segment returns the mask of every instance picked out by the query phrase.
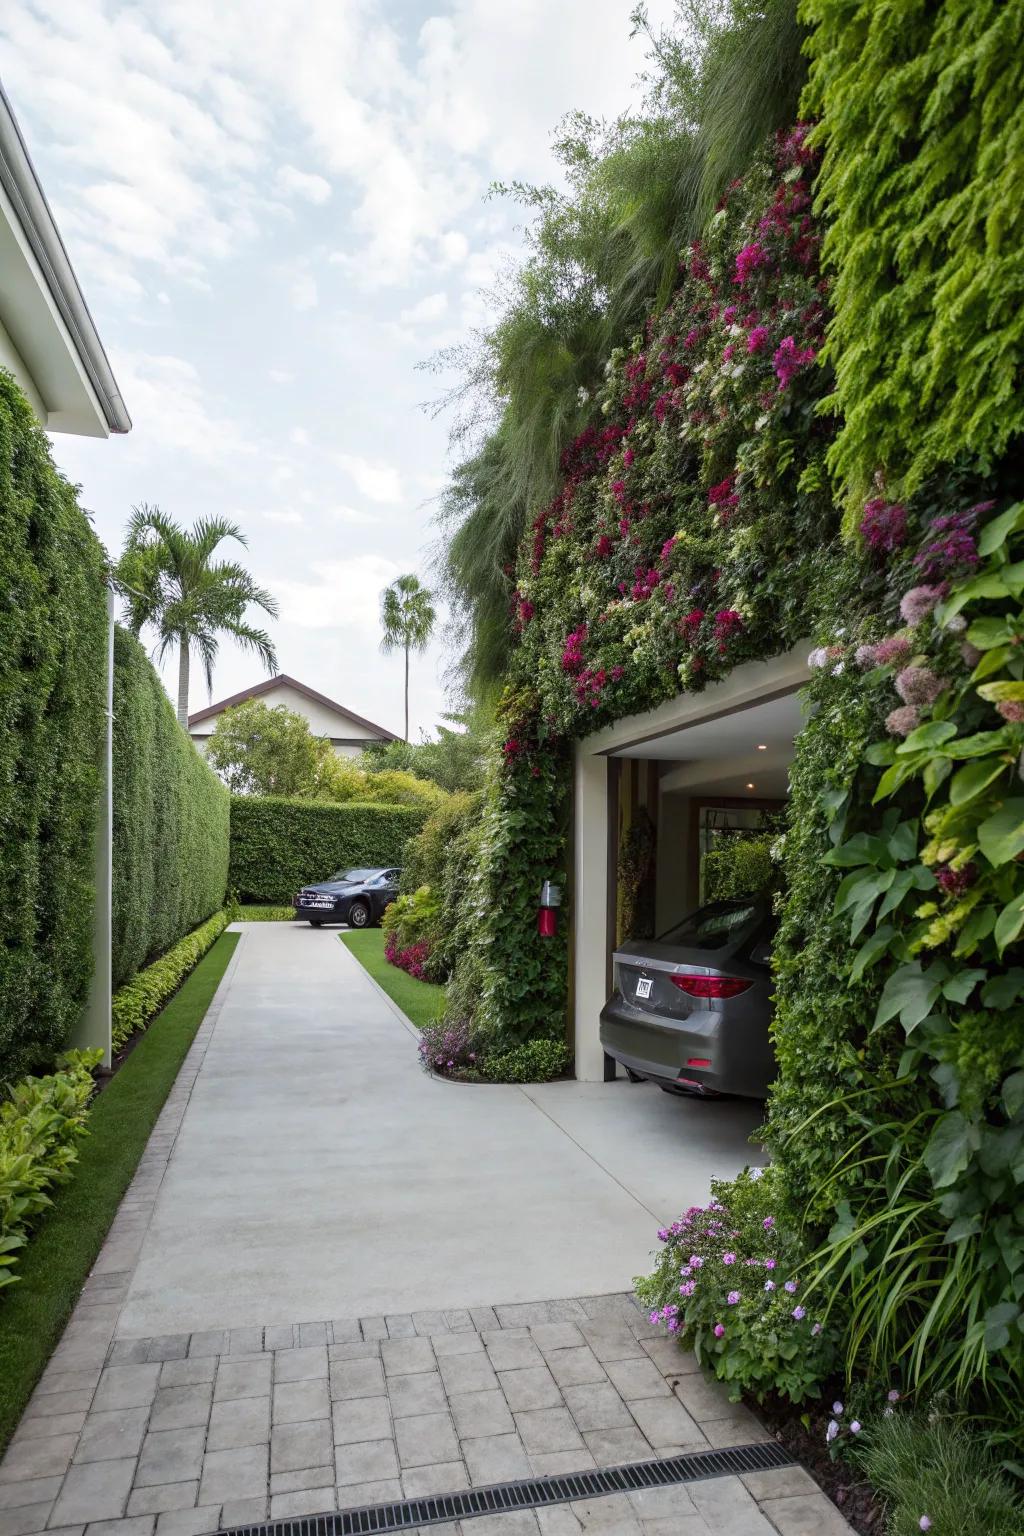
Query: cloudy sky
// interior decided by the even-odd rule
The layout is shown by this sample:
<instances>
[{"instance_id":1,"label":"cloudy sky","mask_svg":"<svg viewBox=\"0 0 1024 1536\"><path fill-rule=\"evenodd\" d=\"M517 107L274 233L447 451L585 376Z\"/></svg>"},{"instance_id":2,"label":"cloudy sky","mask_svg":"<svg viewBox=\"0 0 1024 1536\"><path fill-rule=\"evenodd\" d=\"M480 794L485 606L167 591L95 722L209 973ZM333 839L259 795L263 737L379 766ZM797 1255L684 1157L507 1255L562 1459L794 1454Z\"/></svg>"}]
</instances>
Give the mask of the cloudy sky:
<instances>
[{"instance_id":1,"label":"cloudy sky","mask_svg":"<svg viewBox=\"0 0 1024 1536\"><path fill-rule=\"evenodd\" d=\"M436 496L447 475L447 427L420 409L439 385L414 366L487 317L481 291L520 244L518 209L484 197L493 179L551 180L550 131L567 109L611 117L629 105L644 58L641 40L629 41L629 0L61 0L7 0L0 12L0 70L135 424L129 437L98 441L54 437L56 462L77 483L104 542L116 553L131 505L147 500L184 521L215 512L237 519L249 537L249 564L282 605L273 629L281 668L387 727L401 730L401 661L379 656L379 589L406 569L428 579ZM437 645L413 666L412 733L432 725L444 708L445 656ZM259 679L259 663L225 645L213 684L216 699ZM204 682L193 677L192 708L208 702ZM668 19L672 0L653 0L652 20Z\"/></svg>"}]
</instances>

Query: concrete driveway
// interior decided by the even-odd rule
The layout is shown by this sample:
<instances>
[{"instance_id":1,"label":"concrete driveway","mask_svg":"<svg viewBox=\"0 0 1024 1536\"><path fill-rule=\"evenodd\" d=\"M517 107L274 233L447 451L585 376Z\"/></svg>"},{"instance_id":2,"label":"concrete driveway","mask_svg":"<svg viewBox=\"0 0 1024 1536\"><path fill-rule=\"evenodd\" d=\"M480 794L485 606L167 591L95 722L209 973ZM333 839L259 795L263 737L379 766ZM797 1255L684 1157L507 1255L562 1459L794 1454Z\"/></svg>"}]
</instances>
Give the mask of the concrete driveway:
<instances>
[{"instance_id":1,"label":"concrete driveway","mask_svg":"<svg viewBox=\"0 0 1024 1536\"><path fill-rule=\"evenodd\" d=\"M118 1323L119 1338L620 1292L647 1265L657 1226L707 1194L710 1173L731 1174L755 1155L746 1140L761 1116L758 1104L699 1102L667 1096L649 1085L556 1083L529 1087L456 1085L424 1075L410 1030L333 932L281 924L242 924L241 939L217 997L198 1068Z\"/></svg>"}]
</instances>

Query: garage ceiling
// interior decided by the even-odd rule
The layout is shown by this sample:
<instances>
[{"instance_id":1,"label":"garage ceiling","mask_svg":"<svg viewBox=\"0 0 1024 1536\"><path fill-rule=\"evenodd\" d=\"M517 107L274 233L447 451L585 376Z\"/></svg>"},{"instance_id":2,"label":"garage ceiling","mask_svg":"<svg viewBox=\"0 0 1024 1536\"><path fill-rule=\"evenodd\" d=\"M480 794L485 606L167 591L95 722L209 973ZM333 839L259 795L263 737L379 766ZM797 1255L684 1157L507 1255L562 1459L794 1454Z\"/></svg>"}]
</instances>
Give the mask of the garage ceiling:
<instances>
[{"instance_id":1,"label":"garage ceiling","mask_svg":"<svg viewBox=\"0 0 1024 1536\"><path fill-rule=\"evenodd\" d=\"M745 760L761 746L766 747L772 759L777 759L780 750L790 761L795 738L802 727L804 718L798 693L794 693L755 704L663 734L652 739L635 743L609 754L620 757L665 761L682 764L736 756Z\"/></svg>"}]
</instances>

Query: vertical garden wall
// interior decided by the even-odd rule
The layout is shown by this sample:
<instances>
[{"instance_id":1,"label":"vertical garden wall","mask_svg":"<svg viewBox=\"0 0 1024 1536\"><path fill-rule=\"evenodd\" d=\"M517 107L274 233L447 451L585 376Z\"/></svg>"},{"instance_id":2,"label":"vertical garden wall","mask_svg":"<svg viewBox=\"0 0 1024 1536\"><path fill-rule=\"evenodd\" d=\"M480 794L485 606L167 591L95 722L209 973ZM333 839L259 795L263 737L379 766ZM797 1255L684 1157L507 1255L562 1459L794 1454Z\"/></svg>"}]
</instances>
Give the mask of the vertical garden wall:
<instances>
[{"instance_id":1,"label":"vertical garden wall","mask_svg":"<svg viewBox=\"0 0 1024 1536\"><path fill-rule=\"evenodd\" d=\"M230 797L226 788L201 757L188 735L181 729L163 685L139 642L119 627L115 632L113 776L114 811L113 884L113 981L116 989L136 971L221 907L224 900L228 877Z\"/></svg>"},{"instance_id":2,"label":"vertical garden wall","mask_svg":"<svg viewBox=\"0 0 1024 1536\"><path fill-rule=\"evenodd\" d=\"M12 377L0 371L0 906L4 937L0 949L0 1078L45 1060L64 1044L82 1008L90 975L94 821L103 718L106 623L103 550L78 505L74 490L54 468L46 439Z\"/></svg>"}]
</instances>

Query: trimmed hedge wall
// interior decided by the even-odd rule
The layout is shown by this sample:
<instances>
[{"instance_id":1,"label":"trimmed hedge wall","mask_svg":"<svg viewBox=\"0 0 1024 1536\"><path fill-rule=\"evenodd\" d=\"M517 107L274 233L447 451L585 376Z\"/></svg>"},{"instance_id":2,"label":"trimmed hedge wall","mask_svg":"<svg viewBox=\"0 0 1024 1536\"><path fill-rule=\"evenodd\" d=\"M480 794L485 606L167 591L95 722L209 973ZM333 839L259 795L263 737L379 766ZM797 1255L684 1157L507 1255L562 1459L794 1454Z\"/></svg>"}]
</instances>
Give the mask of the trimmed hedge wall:
<instances>
[{"instance_id":1,"label":"trimmed hedge wall","mask_svg":"<svg viewBox=\"0 0 1024 1536\"><path fill-rule=\"evenodd\" d=\"M140 644L120 626L115 633L114 717L114 822L113 985L119 988L142 966L156 957L222 907L227 886L230 795L180 727L163 686Z\"/></svg>"},{"instance_id":2,"label":"trimmed hedge wall","mask_svg":"<svg viewBox=\"0 0 1024 1536\"><path fill-rule=\"evenodd\" d=\"M20 390L8 374L0 370L0 909L3 919L0 947L0 1079L47 1062L65 1043L84 1003L91 969L91 927L95 806L102 725L106 618L103 551L77 501L74 489L55 469L47 442Z\"/></svg>"},{"instance_id":3,"label":"trimmed hedge wall","mask_svg":"<svg viewBox=\"0 0 1024 1536\"><path fill-rule=\"evenodd\" d=\"M234 796L231 802L231 830L230 887L239 900L270 903L289 902L300 885L322 880L341 867L400 865L406 840L421 830L427 815L426 808L356 803L337 804L274 797Z\"/></svg>"}]
</instances>

